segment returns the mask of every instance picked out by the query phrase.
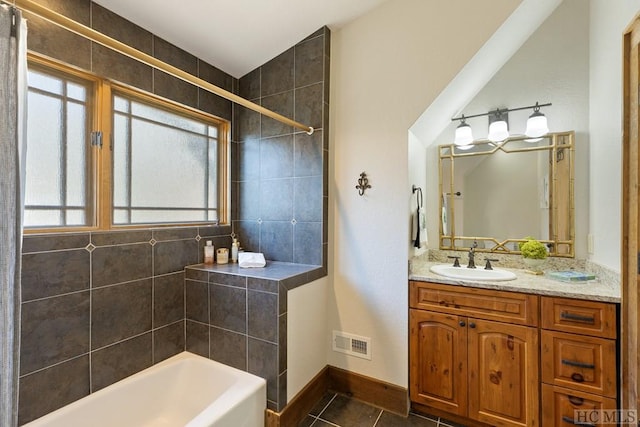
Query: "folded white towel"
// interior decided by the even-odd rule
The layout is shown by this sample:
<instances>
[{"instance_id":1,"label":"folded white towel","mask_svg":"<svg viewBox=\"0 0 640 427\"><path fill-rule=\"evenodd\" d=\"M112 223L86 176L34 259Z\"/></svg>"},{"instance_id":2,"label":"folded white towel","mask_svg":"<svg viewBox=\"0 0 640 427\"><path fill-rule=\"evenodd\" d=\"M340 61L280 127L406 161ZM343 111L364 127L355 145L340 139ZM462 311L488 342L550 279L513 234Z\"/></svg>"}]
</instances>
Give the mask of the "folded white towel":
<instances>
[{"instance_id":1,"label":"folded white towel","mask_svg":"<svg viewBox=\"0 0 640 427\"><path fill-rule=\"evenodd\" d=\"M265 267L266 263L263 253L243 252L238 252L238 259L239 267L244 268L261 267Z\"/></svg>"}]
</instances>

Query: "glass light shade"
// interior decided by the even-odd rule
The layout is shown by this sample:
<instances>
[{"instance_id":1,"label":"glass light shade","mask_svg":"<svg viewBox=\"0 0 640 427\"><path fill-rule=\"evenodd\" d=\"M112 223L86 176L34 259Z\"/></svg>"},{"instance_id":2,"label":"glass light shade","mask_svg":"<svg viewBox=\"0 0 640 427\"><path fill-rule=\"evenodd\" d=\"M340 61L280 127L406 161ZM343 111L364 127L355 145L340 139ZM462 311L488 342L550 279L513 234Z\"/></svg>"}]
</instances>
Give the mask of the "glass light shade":
<instances>
[{"instance_id":1,"label":"glass light shade","mask_svg":"<svg viewBox=\"0 0 640 427\"><path fill-rule=\"evenodd\" d=\"M455 137L454 144L458 146L466 146L470 144L473 140L472 130L470 126L463 121L456 129L455 133Z\"/></svg>"},{"instance_id":2,"label":"glass light shade","mask_svg":"<svg viewBox=\"0 0 640 427\"><path fill-rule=\"evenodd\" d=\"M538 138L548 133L549 131L547 120L544 114L540 113L539 111L535 111L528 119L526 128L525 135L531 138Z\"/></svg>"},{"instance_id":3,"label":"glass light shade","mask_svg":"<svg viewBox=\"0 0 640 427\"><path fill-rule=\"evenodd\" d=\"M490 124L489 129L488 139L493 142L501 142L509 137L508 127L507 122L503 120L498 120L500 121L495 121Z\"/></svg>"}]
</instances>

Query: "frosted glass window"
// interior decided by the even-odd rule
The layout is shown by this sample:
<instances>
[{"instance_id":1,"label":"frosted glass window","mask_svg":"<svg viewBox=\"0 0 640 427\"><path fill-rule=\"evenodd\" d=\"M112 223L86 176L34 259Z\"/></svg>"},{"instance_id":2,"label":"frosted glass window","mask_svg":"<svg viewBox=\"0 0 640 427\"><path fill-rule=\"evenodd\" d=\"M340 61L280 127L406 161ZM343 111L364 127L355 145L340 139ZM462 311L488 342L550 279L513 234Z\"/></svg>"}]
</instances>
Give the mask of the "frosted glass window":
<instances>
[{"instance_id":1,"label":"frosted glass window","mask_svg":"<svg viewBox=\"0 0 640 427\"><path fill-rule=\"evenodd\" d=\"M218 220L218 123L198 120L117 94L114 98L113 135L113 219L115 225L138 224L207 222Z\"/></svg>"},{"instance_id":2,"label":"frosted glass window","mask_svg":"<svg viewBox=\"0 0 640 427\"><path fill-rule=\"evenodd\" d=\"M27 128L26 182L25 191L25 227L55 227L92 225L93 212L90 208L93 195L89 193L91 151L87 148L90 142L91 92L92 83L70 79L36 70L29 70L29 88L28 95Z\"/></svg>"}]
</instances>

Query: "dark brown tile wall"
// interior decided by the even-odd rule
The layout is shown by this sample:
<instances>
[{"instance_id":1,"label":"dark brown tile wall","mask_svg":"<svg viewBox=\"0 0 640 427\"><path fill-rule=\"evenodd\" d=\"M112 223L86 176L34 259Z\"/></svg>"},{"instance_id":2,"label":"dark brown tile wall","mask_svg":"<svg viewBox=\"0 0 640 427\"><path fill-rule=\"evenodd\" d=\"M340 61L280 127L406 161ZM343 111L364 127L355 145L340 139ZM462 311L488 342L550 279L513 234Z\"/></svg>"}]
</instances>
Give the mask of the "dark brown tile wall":
<instances>
[{"instance_id":1,"label":"dark brown tile wall","mask_svg":"<svg viewBox=\"0 0 640 427\"><path fill-rule=\"evenodd\" d=\"M26 14L29 24L28 48L33 51L115 80L204 111L227 120L232 120L232 106L231 102L166 74L83 38L31 14ZM189 73L229 91L235 91L238 81L231 76L97 4L89 0L35 0L47 7L143 52L184 70Z\"/></svg>"},{"instance_id":2,"label":"dark brown tile wall","mask_svg":"<svg viewBox=\"0 0 640 427\"><path fill-rule=\"evenodd\" d=\"M239 236L241 244L247 250L263 252L267 259L326 267L328 196L327 189L328 129L330 32L326 26L239 80L240 95L281 114L313 127L316 131L310 135L242 107L234 107L235 130L232 151L235 166L232 172L233 189L238 196L234 200L232 216L235 231Z\"/></svg>"},{"instance_id":3,"label":"dark brown tile wall","mask_svg":"<svg viewBox=\"0 0 640 427\"><path fill-rule=\"evenodd\" d=\"M20 418L19 423L21 424L40 415L48 413L85 396L90 393L90 383L89 354L81 356L68 360L37 373L25 375L20 378L19 393Z\"/></svg>"},{"instance_id":4,"label":"dark brown tile wall","mask_svg":"<svg viewBox=\"0 0 640 427\"><path fill-rule=\"evenodd\" d=\"M211 239L217 245L230 245L230 226L192 227L128 231L25 236L23 250L20 395L19 422L23 424L189 348L185 336L185 265L198 263L201 258L200 240ZM208 311L207 289L200 299ZM46 399L41 398L42 390L51 390ZM194 296L187 285L187 298Z\"/></svg>"},{"instance_id":5,"label":"dark brown tile wall","mask_svg":"<svg viewBox=\"0 0 640 427\"><path fill-rule=\"evenodd\" d=\"M205 240L213 240L215 245L230 246L230 226L211 227L31 236L24 238L22 291L23 301L20 394L20 424L25 423L184 350L189 343L185 338L185 287L184 266L202 261L202 250ZM160 72L76 35L27 13L29 21L28 49L95 73L202 110L228 120L232 118L231 102ZM35 0L47 7L227 90L237 92L237 79L208 64L89 0ZM41 399L42 390L50 390L47 399Z\"/></svg>"},{"instance_id":6,"label":"dark brown tile wall","mask_svg":"<svg viewBox=\"0 0 640 427\"><path fill-rule=\"evenodd\" d=\"M284 406L286 393L286 289L277 282L242 278L239 282L215 276L185 276L184 266L202 262L204 241L213 240L215 246L230 246L231 226L65 234L25 237L23 249L23 300L19 422L23 424L186 349L267 378L269 407L278 410ZM232 224L245 249L264 252L268 259L324 266L321 276L326 274L327 230L327 172L330 33L327 27L319 30L300 43L238 80L89 0L35 0L41 4L153 56L185 70L209 82L316 128L310 136L155 70L33 16L29 16L28 49L78 67L185 104L233 122L232 145ZM42 390L50 390L47 400L41 398Z\"/></svg>"},{"instance_id":7,"label":"dark brown tile wall","mask_svg":"<svg viewBox=\"0 0 640 427\"><path fill-rule=\"evenodd\" d=\"M310 268L282 263L271 263L268 269L264 270L262 277L251 277L217 271L198 270L201 266L186 269L186 346L187 350L267 379L267 404L270 409L280 411L286 406L287 354L287 321L288 291L327 275L321 266Z\"/></svg>"},{"instance_id":8,"label":"dark brown tile wall","mask_svg":"<svg viewBox=\"0 0 640 427\"><path fill-rule=\"evenodd\" d=\"M281 281L255 278L195 270L188 268L186 272L186 312L187 350L267 379L267 403L269 408L278 411L282 409L286 403L286 333L287 289Z\"/></svg>"}]
</instances>

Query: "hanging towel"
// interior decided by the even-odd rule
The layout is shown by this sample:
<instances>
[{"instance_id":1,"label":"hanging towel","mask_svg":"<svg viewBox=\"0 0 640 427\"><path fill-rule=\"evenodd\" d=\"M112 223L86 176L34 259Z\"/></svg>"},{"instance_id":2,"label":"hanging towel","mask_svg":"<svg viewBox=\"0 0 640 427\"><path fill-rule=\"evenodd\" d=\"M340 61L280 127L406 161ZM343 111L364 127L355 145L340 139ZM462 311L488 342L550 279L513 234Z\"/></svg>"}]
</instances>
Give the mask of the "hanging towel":
<instances>
[{"instance_id":1,"label":"hanging towel","mask_svg":"<svg viewBox=\"0 0 640 427\"><path fill-rule=\"evenodd\" d=\"M413 241L414 247L419 248L427 244L428 240L427 238L426 221L426 216L423 208L418 208L412 215L412 235L416 236Z\"/></svg>"},{"instance_id":2,"label":"hanging towel","mask_svg":"<svg viewBox=\"0 0 640 427\"><path fill-rule=\"evenodd\" d=\"M256 268L265 267L266 263L263 253L243 252L238 252L238 261L239 267L244 268Z\"/></svg>"},{"instance_id":3,"label":"hanging towel","mask_svg":"<svg viewBox=\"0 0 640 427\"><path fill-rule=\"evenodd\" d=\"M423 207L423 200L422 191L420 187L413 187L415 188L414 192L416 192L416 210L413 215L412 222L412 235L415 235L415 238L413 242L413 246L417 248L421 248L423 244L426 245L427 241L426 218Z\"/></svg>"}]
</instances>

